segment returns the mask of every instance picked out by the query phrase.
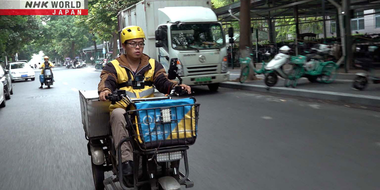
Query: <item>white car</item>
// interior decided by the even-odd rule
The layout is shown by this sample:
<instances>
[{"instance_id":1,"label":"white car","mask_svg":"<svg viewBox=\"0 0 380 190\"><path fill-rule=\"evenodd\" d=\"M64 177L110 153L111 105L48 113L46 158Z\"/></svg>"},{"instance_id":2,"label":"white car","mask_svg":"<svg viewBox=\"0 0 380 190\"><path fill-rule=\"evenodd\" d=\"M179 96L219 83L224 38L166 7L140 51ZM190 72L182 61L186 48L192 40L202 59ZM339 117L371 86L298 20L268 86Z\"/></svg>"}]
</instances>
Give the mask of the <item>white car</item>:
<instances>
[{"instance_id":1,"label":"white car","mask_svg":"<svg viewBox=\"0 0 380 190\"><path fill-rule=\"evenodd\" d=\"M4 88L5 94L5 99L7 100L11 99L11 95L13 94L13 89L11 79L11 77L8 71L9 70L4 69L2 65L0 65L0 80L1 80L3 84L5 89Z\"/></svg>"},{"instance_id":2,"label":"white car","mask_svg":"<svg viewBox=\"0 0 380 190\"><path fill-rule=\"evenodd\" d=\"M14 62L9 64L11 64L11 71L10 69L11 77L12 81L19 80L23 80L28 81L26 80L31 79L33 82L35 79L35 73L33 69L25 62Z\"/></svg>"},{"instance_id":3,"label":"white car","mask_svg":"<svg viewBox=\"0 0 380 190\"><path fill-rule=\"evenodd\" d=\"M5 88L3 82L1 81L5 81L5 76L0 76L0 82L1 80L0 85L0 108L2 108L6 106L5 92Z\"/></svg>"}]
</instances>

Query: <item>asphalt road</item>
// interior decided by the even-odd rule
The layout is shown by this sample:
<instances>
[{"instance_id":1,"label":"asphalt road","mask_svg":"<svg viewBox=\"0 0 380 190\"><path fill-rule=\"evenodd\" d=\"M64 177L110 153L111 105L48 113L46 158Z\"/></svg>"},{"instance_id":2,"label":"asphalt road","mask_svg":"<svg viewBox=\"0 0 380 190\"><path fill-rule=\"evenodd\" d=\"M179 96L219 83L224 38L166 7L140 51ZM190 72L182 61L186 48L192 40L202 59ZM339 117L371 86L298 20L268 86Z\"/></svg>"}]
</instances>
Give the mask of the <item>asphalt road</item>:
<instances>
[{"instance_id":1,"label":"asphalt road","mask_svg":"<svg viewBox=\"0 0 380 190\"><path fill-rule=\"evenodd\" d=\"M355 190L359 189L374 190L380 188L380 124L380 112L350 108L343 105L298 100L290 97L273 96L247 91L221 88L218 93L210 93L206 87L194 87L197 102L201 103L199 126L199 135L196 143L189 149L190 169L190 177L195 183L194 190L215 189L256 190L275 190L280 189L289 190L334 189ZM56 82L51 89L39 89L39 80L14 83L14 94L6 107L0 110L0 190L17 190L21 189L36 190L59 190L68 189L89 190L93 189L90 158L87 154L87 148L81 121L78 90L96 90L100 72L90 68L72 70L57 68L54 72Z\"/></svg>"}]
</instances>

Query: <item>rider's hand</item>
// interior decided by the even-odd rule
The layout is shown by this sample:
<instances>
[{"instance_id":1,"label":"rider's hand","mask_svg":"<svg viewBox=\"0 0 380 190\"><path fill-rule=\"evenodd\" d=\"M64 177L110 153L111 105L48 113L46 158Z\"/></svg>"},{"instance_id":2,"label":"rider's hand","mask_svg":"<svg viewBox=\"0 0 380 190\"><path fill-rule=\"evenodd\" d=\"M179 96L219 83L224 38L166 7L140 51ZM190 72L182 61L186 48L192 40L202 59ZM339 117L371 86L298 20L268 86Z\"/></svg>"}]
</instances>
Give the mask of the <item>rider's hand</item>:
<instances>
[{"instance_id":1,"label":"rider's hand","mask_svg":"<svg viewBox=\"0 0 380 190\"><path fill-rule=\"evenodd\" d=\"M191 94L191 87L185 84L180 84L177 86L181 86L182 88L182 89L186 90L188 94Z\"/></svg>"},{"instance_id":2,"label":"rider's hand","mask_svg":"<svg viewBox=\"0 0 380 190\"><path fill-rule=\"evenodd\" d=\"M108 90L104 90L106 91L102 91L99 95L99 99L102 101L106 101L107 100L106 97L110 94L112 93Z\"/></svg>"}]
</instances>

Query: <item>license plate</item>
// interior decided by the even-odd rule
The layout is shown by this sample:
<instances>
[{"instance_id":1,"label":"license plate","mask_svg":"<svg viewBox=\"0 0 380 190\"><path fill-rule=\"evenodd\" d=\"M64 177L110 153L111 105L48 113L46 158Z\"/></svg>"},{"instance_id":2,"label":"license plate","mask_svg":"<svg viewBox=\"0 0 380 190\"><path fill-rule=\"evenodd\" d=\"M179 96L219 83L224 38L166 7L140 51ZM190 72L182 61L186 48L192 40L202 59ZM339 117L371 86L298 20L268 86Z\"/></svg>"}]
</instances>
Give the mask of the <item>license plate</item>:
<instances>
[{"instance_id":1,"label":"license plate","mask_svg":"<svg viewBox=\"0 0 380 190\"><path fill-rule=\"evenodd\" d=\"M211 81L211 77L203 77L199 78L196 78L196 82L202 82Z\"/></svg>"},{"instance_id":2,"label":"license plate","mask_svg":"<svg viewBox=\"0 0 380 190\"><path fill-rule=\"evenodd\" d=\"M21 75L22 78L27 77L29 76L27 75Z\"/></svg>"}]
</instances>

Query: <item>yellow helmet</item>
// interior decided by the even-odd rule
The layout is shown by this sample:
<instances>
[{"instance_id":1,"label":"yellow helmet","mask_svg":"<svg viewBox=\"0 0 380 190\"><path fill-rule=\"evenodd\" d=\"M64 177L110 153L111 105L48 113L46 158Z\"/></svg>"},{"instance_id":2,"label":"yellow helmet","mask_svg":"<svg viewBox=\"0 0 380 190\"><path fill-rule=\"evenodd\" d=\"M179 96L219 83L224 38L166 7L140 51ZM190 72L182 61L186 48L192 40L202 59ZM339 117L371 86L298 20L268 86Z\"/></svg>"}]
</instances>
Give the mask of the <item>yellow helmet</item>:
<instances>
[{"instance_id":1,"label":"yellow helmet","mask_svg":"<svg viewBox=\"0 0 380 190\"><path fill-rule=\"evenodd\" d=\"M120 38L122 43L124 43L128 40L141 38L145 39L145 35L141 27L137 26L128 26L124 28L123 28L120 34Z\"/></svg>"},{"instance_id":2,"label":"yellow helmet","mask_svg":"<svg viewBox=\"0 0 380 190\"><path fill-rule=\"evenodd\" d=\"M44 59L49 59L49 57L48 56L44 56Z\"/></svg>"}]
</instances>

